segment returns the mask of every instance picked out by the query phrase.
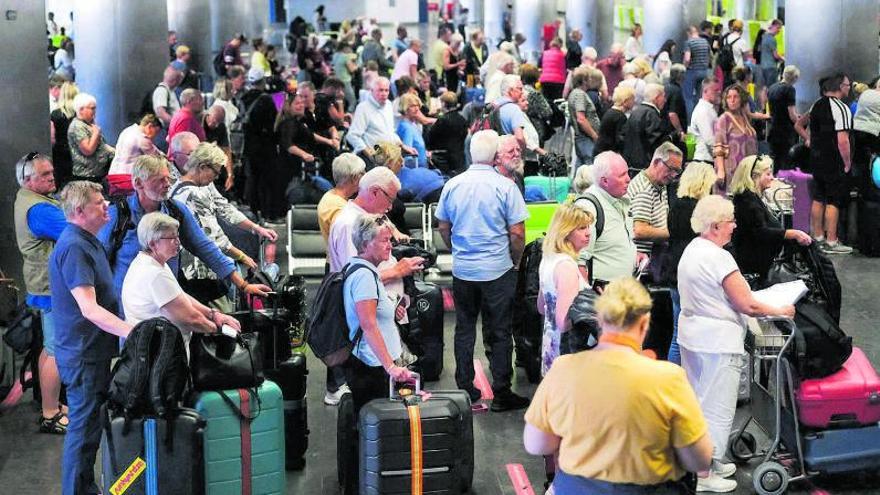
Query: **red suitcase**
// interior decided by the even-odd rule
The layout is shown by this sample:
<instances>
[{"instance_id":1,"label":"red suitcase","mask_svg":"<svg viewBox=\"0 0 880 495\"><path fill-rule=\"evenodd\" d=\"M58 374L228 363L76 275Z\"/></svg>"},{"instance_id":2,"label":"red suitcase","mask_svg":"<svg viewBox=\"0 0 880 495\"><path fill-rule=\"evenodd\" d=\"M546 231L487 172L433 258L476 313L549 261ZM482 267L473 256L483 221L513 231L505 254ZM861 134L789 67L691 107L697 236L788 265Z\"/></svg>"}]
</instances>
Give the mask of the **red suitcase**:
<instances>
[{"instance_id":1,"label":"red suitcase","mask_svg":"<svg viewBox=\"0 0 880 495\"><path fill-rule=\"evenodd\" d=\"M824 378L803 380L796 392L796 397L801 423L806 426L820 428L874 424L880 421L880 378L868 359L860 348L854 346L851 355L840 371Z\"/></svg>"}]
</instances>

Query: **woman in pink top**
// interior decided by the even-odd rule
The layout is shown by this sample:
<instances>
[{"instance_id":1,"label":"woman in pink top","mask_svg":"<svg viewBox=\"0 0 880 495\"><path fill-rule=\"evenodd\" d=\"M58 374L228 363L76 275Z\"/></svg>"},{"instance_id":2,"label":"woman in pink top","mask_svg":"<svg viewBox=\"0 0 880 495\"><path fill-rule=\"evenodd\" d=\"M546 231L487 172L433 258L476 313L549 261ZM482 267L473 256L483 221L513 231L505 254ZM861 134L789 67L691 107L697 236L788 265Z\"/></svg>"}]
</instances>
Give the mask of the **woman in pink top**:
<instances>
[{"instance_id":1,"label":"woman in pink top","mask_svg":"<svg viewBox=\"0 0 880 495\"><path fill-rule=\"evenodd\" d=\"M561 51L562 41L559 37L552 39L549 49L543 52L541 60L542 73L540 79L543 94L548 101L552 103L556 99L562 98L563 91L567 73L566 72L565 54Z\"/></svg>"}]
</instances>

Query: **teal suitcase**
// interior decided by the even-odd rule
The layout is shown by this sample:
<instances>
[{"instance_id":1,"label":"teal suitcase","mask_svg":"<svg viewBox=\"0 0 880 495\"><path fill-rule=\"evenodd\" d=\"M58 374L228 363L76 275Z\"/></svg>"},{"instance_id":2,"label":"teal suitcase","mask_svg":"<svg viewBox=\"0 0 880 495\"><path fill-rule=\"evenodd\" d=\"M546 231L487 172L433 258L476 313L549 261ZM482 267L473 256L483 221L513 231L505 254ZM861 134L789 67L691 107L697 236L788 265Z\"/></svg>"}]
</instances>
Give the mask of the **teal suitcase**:
<instances>
[{"instance_id":1,"label":"teal suitcase","mask_svg":"<svg viewBox=\"0 0 880 495\"><path fill-rule=\"evenodd\" d=\"M194 407L206 421L204 437L205 494L210 495L267 495L284 494L286 485L283 401L280 388L273 382L267 380L257 389L249 389L201 392ZM251 451L250 459L241 454L247 450Z\"/></svg>"},{"instance_id":2,"label":"teal suitcase","mask_svg":"<svg viewBox=\"0 0 880 495\"><path fill-rule=\"evenodd\" d=\"M568 197L571 181L568 177L550 177L538 175L536 176L528 176L524 178L524 182L525 186L536 186L541 188L548 200L563 203Z\"/></svg>"}]
</instances>

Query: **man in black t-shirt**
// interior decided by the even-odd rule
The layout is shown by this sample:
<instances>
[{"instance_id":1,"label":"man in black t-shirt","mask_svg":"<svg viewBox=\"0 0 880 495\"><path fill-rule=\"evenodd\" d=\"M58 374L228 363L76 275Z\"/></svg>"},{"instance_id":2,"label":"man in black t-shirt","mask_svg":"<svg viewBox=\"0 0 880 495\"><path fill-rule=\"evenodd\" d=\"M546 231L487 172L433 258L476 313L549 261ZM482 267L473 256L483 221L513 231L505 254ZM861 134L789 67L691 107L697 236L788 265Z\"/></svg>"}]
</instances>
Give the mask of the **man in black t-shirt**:
<instances>
[{"instance_id":1,"label":"man in black t-shirt","mask_svg":"<svg viewBox=\"0 0 880 495\"><path fill-rule=\"evenodd\" d=\"M840 99L849 93L851 82L845 74L838 73L819 81L823 96L814 103L807 116L798 122L799 127L805 125L805 121L809 121L810 162L812 166L813 176L811 187L812 206L811 211L811 228L813 236L827 254L848 254L852 252L852 248L839 242L837 234L839 210L849 202L848 175L851 168L851 160L849 135L853 122L851 111Z\"/></svg>"},{"instance_id":2,"label":"man in black t-shirt","mask_svg":"<svg viewBox=\"0 0 880 495\"><path fill-rule=\"evenodd\" d=\"M770 129L768 135L768 142L770 149L770 155L773 159L776 170L785 170L790 168L788 154L790 149L797 141L797 134L794 125L799 117L796 108L796 92L794 86L799 77L800 72L796 66L790 65L784 69L782 80L769 87L768 94L770 121Z\"/></svg>"}]
</instances>

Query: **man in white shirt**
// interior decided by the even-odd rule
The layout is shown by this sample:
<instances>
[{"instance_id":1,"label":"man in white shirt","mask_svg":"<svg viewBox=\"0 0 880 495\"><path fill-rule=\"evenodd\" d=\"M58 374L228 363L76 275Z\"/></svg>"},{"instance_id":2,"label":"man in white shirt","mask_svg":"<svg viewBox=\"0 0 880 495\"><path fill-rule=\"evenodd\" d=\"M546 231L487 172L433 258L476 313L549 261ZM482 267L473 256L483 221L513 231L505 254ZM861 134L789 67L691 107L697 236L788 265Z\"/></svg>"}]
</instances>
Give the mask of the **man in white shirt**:
<instances>
[{"instance_id":1,"label":"man in white shirt","mask_svg":"<svg viewBox=\"0 0 880 495\"><path fill-rule=\"evenodd\" d=\"M418 39L412 39L409 43L409 48L402 53L398 58L395 64L390 80L392 84L398 79L404 76L409 76L414 81L418 81L418 59L422 46L422 42Z\"/></svg>"},{"instance_id":2,"label":"man in white shirt","mask_svg":"<svg viewBox=\"0 0 880 495\"><path fill-rule=\"evenodd\" d=\"M380 141L387 141L400 144L400 139L395 130L394 117L394 112L392 104L388 99L391 84L387 78L381 77L376 80L370 93L365 100L358 104L352 118L352 122L348 132L346 138L356 154L363 152L367 157L371 157L373 153L372 147ZM406 154L417 155L416 151L412 147L400 145Z\"/></svg>"},{"instance_id":3,"label":"man in white shirt","mask_svg":"<svg viewBox=\"0 0 880 495\"><path fill-rule=\"evenodd\" d=\"M718 115L716 108L721 90L717 80L714 76L709 76L702 80L701 98L695 107L691 117L688 133L696 136L697 141L693 159L710 163L713 161L712 150L714 146L714 130Z\"/></svg>"}]
</instances>

